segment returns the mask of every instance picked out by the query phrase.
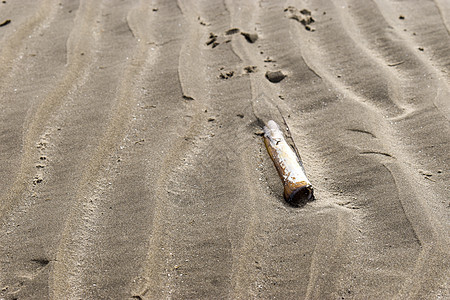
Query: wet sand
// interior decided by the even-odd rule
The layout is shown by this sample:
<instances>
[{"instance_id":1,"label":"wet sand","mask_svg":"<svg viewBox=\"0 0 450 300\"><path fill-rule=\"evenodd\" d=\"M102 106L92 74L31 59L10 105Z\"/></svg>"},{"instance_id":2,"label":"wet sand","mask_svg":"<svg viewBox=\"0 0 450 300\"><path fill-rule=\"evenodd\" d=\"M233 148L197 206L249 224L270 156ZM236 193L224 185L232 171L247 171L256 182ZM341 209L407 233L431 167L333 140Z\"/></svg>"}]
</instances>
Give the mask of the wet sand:
<instances>
[{"instance_id":1,"label":"wet sand","mask_svg":"<svg viewBox=\"0 0 450 300\"><path fill-rule=\"evenodd\" d=\"M450 189L450 35L450 5L445 1L343 0L291 1L120 1L9 1L0 4L0 198L0 298L9 299L439 299L450 298ZM281 127L292 136L303 159L306 172L315 189L316 200L301 207L291 207L283 200L283 187L261 137L260 114L287 122ZM257 104L263 96L273 109Z\"/></svg>"}]
</instances>

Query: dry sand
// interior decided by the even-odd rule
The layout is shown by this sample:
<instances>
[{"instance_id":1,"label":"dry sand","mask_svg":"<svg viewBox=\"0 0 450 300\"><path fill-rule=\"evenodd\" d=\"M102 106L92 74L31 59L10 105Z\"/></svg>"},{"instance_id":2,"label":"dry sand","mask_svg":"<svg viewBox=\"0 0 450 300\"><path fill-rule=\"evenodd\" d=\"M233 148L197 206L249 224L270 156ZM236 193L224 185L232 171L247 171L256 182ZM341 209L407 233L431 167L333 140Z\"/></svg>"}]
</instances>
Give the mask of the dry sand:
<instances>
[{"instance_id":1,"label":"dry sand","mask_svg":"<svg viewBox=\"0 0 450 300\"><path fill-rule=\"evenodd\" d=\"M449 222L450 142L450 3L445 0L426 1L366 0L268 1L145 1L117 0L99 1L9 0L0 2L0 126L0 299L450 299L450 269ZM283 186L264 147L257 118L262 108L255 104L262 93L276 109L274 119L284 117L304 161L306 171L315 189L316 200L302 207L292 207L283 202Z\"/></svg>"}]
</instances>

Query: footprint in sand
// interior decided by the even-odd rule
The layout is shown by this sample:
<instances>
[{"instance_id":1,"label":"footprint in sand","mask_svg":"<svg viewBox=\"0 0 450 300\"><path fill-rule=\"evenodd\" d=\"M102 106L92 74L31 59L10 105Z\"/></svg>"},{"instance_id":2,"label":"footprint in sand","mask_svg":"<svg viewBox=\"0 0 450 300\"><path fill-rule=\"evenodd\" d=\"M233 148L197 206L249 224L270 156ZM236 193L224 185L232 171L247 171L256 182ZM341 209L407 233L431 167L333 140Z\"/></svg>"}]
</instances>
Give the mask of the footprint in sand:
<instances>
[{"instance_id":1,"label":"footprint in sand","mask_svg":"<svg viewBox=\"0 0 450 300\"><path fill-rule=\"evenodd\" d=\"M283 11L287 13L287 18L295 20L302 24L307 31L315 31L315 29L311 28L310 25L311 24L315 22L311 15L311 11L310 11L306 9L299 10L292 6L290 6Z\"/></svg>"},{"instance_id":2,"label":"footprint in sand","mask_svg":"<svg viewBox=\"0 0 450 300\"><path fill-rule=\"evenodd\" d=\"M208 46L212 45L210 46L213 48L217 47L220 43L218 42L217 41L218 36L215 34L211 32L209 36L209 38L207 42L206 43L207 47Z\"/></svg>"},{"instance_id":3,"label":"footprint in sand","mask_svg":"<svg viewBox=\"0 0 450 300\"><path fill-rule=\"evenodd\" d=\"M234 71L223 71L225 72L221 72L219 76L220 79L228 79L234 76Z\"/></svg>"},{"instance_id":4,"label":"footprint in sand","mask_svg":"<svg viewBox=\"0 0 450 300\"><path fill-rule=\"evenodd\" d=\"M246 66L245 68L244 66L244 71L247 73L252 73L256 72L257 66Z\"/></svg>"}]
</instances>

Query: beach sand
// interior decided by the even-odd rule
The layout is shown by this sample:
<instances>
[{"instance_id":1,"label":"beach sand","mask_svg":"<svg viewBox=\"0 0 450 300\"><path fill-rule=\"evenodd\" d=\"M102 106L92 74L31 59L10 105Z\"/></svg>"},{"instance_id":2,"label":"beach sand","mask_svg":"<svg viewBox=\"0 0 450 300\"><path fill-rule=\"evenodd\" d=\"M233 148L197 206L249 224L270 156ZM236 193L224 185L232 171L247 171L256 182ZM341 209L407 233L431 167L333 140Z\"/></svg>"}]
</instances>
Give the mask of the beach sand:
<instances>
[{"instance_id":1,"label":"beach sand","mask_svg":"<svg viewBox=\"0 0 450 300\"><path fill-rule=\"evenodd\" d=\"M0 184L0 299L450 299L450 125L450 2L417 0L217 1L145 1L117 0L99 1L9 0L0 2ZM300 207L292 207L283 200L283 185L261 139L260 115L283 121L280 126L293 137L315 192L316 200Z\"/></svg>"}]
</instances>

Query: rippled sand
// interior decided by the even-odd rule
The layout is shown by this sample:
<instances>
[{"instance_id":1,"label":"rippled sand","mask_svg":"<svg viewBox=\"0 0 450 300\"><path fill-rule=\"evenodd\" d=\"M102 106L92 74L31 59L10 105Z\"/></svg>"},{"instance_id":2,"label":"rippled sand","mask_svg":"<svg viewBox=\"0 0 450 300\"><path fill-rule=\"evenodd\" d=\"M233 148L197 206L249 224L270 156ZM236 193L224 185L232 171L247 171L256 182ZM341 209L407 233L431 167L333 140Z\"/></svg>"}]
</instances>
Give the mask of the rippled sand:
<instances>
[{"instance_id":1,"label":"rippled sand","mask_svg":"<svg viewBox=\"0 0 450 300\"><path fill-rule=\"evenodd\" d=\"M143 1L119 0L97 1L5 1L0 6L0 149L0 298L11 299L450 299L450 212L450 154L450 3L444 0L403 2L394 0L232 1ZM291 207L283 201L283 186L261 140L260 114L286 122L282 128L291 135L303 159L305 169L315 189L316 200L302 207ZM268 105L258 105L259 97L266 97Z\"/></svg>"}]
</instances>

